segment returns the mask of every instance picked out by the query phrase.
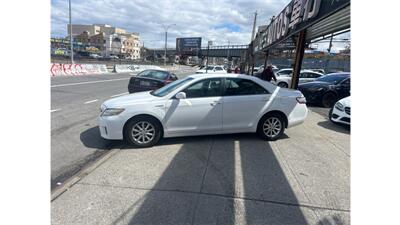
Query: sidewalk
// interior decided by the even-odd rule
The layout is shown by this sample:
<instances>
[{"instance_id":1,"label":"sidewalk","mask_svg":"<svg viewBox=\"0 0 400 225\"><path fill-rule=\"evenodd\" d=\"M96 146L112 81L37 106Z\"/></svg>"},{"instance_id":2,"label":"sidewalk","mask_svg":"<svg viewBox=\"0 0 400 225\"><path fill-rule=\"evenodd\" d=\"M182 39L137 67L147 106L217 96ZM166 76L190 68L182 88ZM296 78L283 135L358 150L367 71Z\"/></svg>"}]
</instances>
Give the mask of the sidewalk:
<instances>
[{"instance_id":1,"label":"sidewalk","mask_svg":"<svg viewBox=\"0 0 400 225\"><path fill-rule=\"evenodd\" d=\"M350 138L349 131L342 127L332 124L320 115L310 111L306 123L287 130L284 138L274 142L266 142L251 134L242 134L211 136L176 138L165 139L157 146L145 149L137 149L127 146L122 148L68 190L51 202L52 224L171 224L177 225L196 224L282 224L286 225L315 224L350 224Z\"/></svg>"}]
</instances>

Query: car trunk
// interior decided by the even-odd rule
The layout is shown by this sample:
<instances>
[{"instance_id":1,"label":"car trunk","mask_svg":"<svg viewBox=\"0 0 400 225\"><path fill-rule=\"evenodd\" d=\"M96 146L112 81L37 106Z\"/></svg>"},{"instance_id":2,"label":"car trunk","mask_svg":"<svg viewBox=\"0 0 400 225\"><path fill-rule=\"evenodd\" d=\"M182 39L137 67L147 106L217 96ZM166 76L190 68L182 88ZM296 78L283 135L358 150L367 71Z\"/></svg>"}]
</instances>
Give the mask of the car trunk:
<instances>
[{"instance_id":1,"label":"car trunk","mask_svg":"<svg viewBox=\"0 0 400 225\"><path fill-rule=\"evenodd\" d=\"M130 93L135 92L143 91L154 90L164 86L164 81L162 80L144 77L138 77L136 76L131 78L129 84L128 88Z\"/></svg>"}]
</instances>

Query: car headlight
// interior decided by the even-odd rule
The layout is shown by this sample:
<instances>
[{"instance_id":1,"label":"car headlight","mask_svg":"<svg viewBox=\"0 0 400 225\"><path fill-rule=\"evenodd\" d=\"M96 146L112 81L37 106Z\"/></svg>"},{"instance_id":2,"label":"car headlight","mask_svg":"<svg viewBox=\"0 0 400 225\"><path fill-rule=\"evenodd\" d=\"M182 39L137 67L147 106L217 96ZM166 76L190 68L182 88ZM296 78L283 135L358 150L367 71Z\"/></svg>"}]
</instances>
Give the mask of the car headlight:
<instances>
[{"instance_id":1,"label":"car headlight","mask_svg":"<svg viewBox=\"0 0 400 225\"><path fill-rule=\"evenodd\" d=\"M341 111L345 110L344 109L343 103L342 105L340 102L337 102L334 107L338 110Z\"/></svg>"},{"instance_id":2,"label":"car headlight","mask_svg":"<svg viewBox=\"0 0 400 225\"><path fill-rule=\"evenodd\" d=\"M105 109L105 110L101 115L102 117L113 116L118 115L124 111L124 109L122 108L107 108L109 109Z\"/></svg>"}]
</instances>

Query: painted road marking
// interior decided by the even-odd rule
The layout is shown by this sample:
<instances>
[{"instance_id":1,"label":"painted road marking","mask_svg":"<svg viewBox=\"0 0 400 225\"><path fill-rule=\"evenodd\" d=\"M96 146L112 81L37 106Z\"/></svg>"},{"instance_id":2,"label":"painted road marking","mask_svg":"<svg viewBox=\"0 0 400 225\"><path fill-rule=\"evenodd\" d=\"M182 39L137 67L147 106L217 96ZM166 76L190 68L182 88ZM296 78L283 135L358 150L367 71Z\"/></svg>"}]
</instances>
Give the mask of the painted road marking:
<instances>
[{"instance_id":1,"label":"painted road marking","mask_svg":"<svg viewBox=\"0 0 400 225\"><path fill-rule=\"evenodd\" d=\"M55 109L50 111L52 112L50 113L62 110L60 109Z\"/></svg>"},{"instance_id":2,"label":"painted road marking","mask_svg":"<svg viewBox=\"0 0 400 225\"><path fill-rule=\"evenodd\" d=\"M112 97L116 97L128 94L130 92L125 92L120 94L109 96Z\"/></svg>"},{"instance_id":3,"label":"painted road marking","mask_svg":"<svg viewBox=\"0 0 400 225\"><path fill-rule=\"evenodd\" d=\"M92 103L98 101L98 99L93 100L89 101L88 101L83 104L87 104Z\"/></svg>"},{"instance_id":4,"label":"painted road marking","mask_svg":"<svg viewBox=\"0 0 400 225\"><path fill-rule=\"evenodd\" d=\"M51 88L58 87L71 86L84 84L88 84L99 83L115 81L126 80L131 79L129 78L120 78L118 79L112 79L97 81L82 82L78 83L73 83L65 84L55 85L51 86Z\"/></svg>"}]
</instances>

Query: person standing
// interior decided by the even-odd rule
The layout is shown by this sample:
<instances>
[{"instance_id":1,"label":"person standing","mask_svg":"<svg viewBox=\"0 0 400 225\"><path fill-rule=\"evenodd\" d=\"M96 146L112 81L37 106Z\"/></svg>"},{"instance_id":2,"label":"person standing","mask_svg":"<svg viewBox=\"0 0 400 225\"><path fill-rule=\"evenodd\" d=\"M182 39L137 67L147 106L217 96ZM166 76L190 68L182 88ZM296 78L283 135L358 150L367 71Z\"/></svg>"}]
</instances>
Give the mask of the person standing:
<instances>
[{"instance_id":1,"label":"person standing","mask_svg":"<svg viewBox=\"0 0 400 225\"><path fill-rule=\"evenodd\" d=\"M266 81L271 82L272 78L276 83L277 79L272 69L272 66L270 65L268 65L263 71L260 75L260 77L259 78Z\"/></svg>"}]
</instances>

